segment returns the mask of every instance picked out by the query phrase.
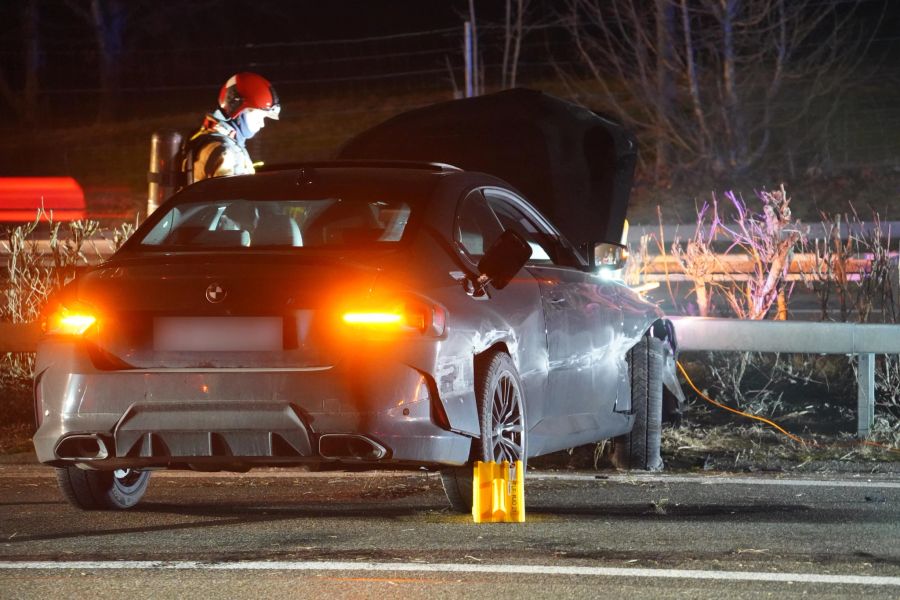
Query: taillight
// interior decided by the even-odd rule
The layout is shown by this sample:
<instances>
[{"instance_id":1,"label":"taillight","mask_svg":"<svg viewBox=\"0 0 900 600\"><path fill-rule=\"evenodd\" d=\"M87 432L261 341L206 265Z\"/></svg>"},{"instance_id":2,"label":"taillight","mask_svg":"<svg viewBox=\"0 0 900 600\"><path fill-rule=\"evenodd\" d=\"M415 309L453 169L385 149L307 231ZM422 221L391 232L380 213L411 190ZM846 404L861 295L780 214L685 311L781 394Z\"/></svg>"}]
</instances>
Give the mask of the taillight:
<instances>
[{"instance_id":1,"label":"taillight","mask_svg":"<svg viewBox=\"0 0 900 600\"><path fill-rule=\"evenodd\" d=\"M368 306L346 310L341 315L342 321L349 326L375 332L416 332L428 335L442 336L446 325L446 313L442 307L417 300L403 300L388 304L381 303L375 306Z\"/></svg>"},{"instance_id":2,"label":"taillight","mask_svg":"<svg viewBox=\"0 0 900 600\"><path fill-rule=\"evenodd\" d=\"M42 328L45 333L53 335L68 335L81 336L91 328L97 321L97 317L88 310L80 309L72 309L60 304L48 314L42 324Z\"/></svg>"}]
</instances>

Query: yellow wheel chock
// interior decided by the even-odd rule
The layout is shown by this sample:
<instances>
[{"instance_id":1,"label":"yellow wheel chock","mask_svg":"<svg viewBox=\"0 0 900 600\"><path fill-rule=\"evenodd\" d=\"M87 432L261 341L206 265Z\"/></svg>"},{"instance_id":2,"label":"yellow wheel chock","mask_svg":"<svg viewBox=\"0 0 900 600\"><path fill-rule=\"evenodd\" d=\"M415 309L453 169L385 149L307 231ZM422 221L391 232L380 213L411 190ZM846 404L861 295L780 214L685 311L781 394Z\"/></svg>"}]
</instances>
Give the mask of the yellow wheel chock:
<instances>
[{"instance_id":1,"label":"yellow wheel chock","mask_svg":"<svg viewBox=\"0 0 900 600\"><path fill-rule=\"evenodd\" d=\"M502 522L525 522L524 487L524 471L522 461L517 461L511 465L507 460L501 463L477 461L474 466L472 515L475 523Z\"/></svg>"}]
</instances>

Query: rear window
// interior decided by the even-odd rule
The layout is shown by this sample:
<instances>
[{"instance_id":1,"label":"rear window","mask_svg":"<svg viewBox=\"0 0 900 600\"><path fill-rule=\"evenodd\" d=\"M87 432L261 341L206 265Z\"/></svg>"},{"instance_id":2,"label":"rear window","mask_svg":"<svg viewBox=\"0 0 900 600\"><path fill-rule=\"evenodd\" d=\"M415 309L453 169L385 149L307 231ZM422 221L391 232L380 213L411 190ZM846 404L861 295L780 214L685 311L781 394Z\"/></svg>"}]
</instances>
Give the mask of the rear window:
<instances>
[{"instance_id":1,"label":"rear window","mask_svg":"<svg viewBox=\"0 0 900 600\"><path fill-rule=\"evenodd\" d=\"M274 248L327 247L343 248L363 245L396 243L402 240L410 218L411 208L406 202L393 200L371 200L336 198L297 200L251 200L237 199L187 203L173 206L139 241L141 247L175 247L183 249L228 248Z\"/></svg>"}]
</instances>

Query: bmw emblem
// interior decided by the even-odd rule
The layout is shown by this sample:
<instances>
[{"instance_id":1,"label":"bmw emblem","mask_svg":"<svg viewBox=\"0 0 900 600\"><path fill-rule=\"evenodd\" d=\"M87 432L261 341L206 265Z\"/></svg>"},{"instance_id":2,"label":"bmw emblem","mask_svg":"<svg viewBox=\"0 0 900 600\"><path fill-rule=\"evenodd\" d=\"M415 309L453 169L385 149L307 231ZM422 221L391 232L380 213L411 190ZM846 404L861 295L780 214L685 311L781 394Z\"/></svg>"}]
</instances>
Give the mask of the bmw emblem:
<instances>
[{"instance_id":1,"label":"bmw emblem","mask_svg":"<svg viewBox=\"0 0 900 600\"><path fill-rule=\"evenodd\" d=\"M208 286L205 294L207 300L211 303L218 303L223 301L227 294L226 290L218 283L213 283Z\"/></svg>"}]
</instances>

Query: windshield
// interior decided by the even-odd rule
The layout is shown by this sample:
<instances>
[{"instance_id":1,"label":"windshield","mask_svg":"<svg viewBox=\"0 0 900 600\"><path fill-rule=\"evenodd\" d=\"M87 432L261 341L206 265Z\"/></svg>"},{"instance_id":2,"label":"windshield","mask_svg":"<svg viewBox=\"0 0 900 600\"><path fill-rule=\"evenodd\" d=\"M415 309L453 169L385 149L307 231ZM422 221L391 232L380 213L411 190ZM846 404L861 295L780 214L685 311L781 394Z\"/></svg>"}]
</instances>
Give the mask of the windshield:
<instances>
[{"instance_id":1,"label":"windshield","mask_svg":"<svg viewBox=\"0 0 900 600\"><path fill-rule=\"evenodd\" d=\"M402 239L408 223L411 210L409 205L403 201L335 198L306 200L254 200L236 199L186 203L173 206L140 240L140 246L175 247L185 249L264 247L269 248L325 247L345 247L379 243L397 243Z\"/></svg>"}]
</instances>

